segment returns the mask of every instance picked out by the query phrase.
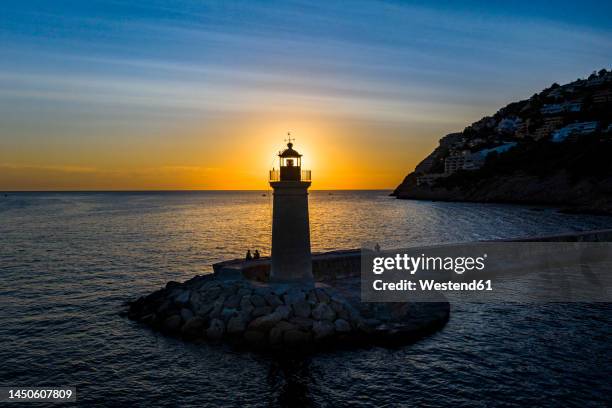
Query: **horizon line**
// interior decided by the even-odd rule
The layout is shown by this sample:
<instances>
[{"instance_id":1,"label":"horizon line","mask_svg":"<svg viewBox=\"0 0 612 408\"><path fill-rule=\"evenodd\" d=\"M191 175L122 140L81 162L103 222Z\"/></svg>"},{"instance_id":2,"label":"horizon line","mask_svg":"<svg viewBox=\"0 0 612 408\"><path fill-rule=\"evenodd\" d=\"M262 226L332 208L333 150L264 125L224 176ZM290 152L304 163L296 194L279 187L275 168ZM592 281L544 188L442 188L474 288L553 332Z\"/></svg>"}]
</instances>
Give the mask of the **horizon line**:
<instances>
[{"instance_id":1,"label":"horizon line","mask_svg":"<svg viewBox=\"0 0 612 408\"><path fill-rule=\"evenodd\" d=\"M273 191L271 188L269 189L129 189L107 190L0 190L0 194L15 193L85 193L89 192L94 193L133 192L264 192ZM338 188L336 189L311 189L308 191L393 191L395 188L378 188L368 189L360 188L356 189Z\"/></svg>"}]
</instances>

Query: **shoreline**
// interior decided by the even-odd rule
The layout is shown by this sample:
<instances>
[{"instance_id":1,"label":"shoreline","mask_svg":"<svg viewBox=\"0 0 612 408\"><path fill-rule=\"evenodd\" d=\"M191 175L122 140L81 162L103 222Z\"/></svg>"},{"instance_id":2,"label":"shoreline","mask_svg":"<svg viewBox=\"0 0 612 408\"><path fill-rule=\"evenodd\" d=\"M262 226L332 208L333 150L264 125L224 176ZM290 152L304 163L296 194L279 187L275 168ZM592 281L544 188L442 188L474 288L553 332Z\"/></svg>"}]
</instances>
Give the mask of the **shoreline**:
<instances>
[{"instance_id":1,"label":"shoreline","mask_svg":"<svg viewBox=\"0 0 612 408\"><path fill-rule=\"evenodd\" d=\"M534 206L534 210L545 209L551 209L563 214L581 215L612 216L612 207L607 206L603 207L582 204L560 203L552 201L530 200L492 199L483 200L479 199L471 199L467 198L461 199L454 197L447 197L436 194L429 195L398 193L393 192L388 196L393 197L399 200L409 200L425 202L465 203L478 204L502 204L522 206L527 207Z\"/></svg>"}]
</instances>

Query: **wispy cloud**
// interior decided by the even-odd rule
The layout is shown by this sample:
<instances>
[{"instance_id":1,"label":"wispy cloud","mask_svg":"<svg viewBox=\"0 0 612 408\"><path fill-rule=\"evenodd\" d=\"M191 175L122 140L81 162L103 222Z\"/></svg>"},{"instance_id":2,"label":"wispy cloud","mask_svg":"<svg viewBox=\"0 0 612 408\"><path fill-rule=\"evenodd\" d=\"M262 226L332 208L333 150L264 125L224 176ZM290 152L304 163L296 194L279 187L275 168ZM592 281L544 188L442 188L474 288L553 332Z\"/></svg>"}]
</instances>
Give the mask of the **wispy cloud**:
<instances>
[{"instance_id":1,"label":"wispy cloud","mask_svg":"<svg viewBox=\"0 0 612 408\"><path fill-rule=\"evenodd\" d=\"M100 171L93 167L78 166L62 165L50 165L28 164L22 164L0 163L0 171L6 171L10 170L15 171L34 171L41 172L39 171L70 173L95 173Z\"/></svg>"}]
</instances>

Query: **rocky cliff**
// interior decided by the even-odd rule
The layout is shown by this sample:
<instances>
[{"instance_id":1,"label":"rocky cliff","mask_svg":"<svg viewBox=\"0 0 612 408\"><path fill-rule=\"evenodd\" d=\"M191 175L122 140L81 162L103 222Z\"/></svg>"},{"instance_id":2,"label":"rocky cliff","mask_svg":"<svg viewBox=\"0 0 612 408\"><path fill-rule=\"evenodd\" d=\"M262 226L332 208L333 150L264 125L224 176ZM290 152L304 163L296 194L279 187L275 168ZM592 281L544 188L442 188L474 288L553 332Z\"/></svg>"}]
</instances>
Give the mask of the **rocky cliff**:
<instances>
[{"instance_id":1,"label":"rocky cliff","mask_svg":"<svg viewBox=\"0 0 612 408\"><path fill-rule=\"evenodd\" d=\"M589 76L564 85L555 84L528 99L512 103L468 126L461 132L449 134L442 138L434 151L416 166L414 172L409 173L393 193L397 198L454 201L524 203L552 204L564 207L569 211L612 213L612 73L604 69Z\"/></svg>"}]
</instances>

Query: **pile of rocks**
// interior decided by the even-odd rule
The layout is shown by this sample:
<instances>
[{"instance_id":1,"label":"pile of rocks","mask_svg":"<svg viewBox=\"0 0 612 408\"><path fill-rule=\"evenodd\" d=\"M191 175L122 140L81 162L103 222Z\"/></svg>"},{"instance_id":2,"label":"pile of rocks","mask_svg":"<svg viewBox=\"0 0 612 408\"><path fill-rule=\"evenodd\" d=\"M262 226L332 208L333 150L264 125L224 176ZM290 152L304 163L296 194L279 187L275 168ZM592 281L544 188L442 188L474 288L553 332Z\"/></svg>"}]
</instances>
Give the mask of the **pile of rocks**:
<instances>
[{"instance_id":1,"label":"pile of rocks","mask_svg":"<svg viewBox=\"0 0 612 408\"><path fill-rule=\"evenodd\" d=\"M247 280L221 281L202 275L184 283L170 282L165 288L130 303L128 317L168 334L177 335L192 340L206 339L216 341L223 341L257 347L267 347L330 343L339 340L350 343L373 333L391 333L398 330L395 323L405 319L408 312L407 304L394 304L391 309L385 306L386 313L380 313L380 306L366 304L356 307L334 290L328 287L311 288L291 286L275 286L256 284ZM372 317L372 314L382 315L382 319Z\"/></svg>"}]
</instances>

